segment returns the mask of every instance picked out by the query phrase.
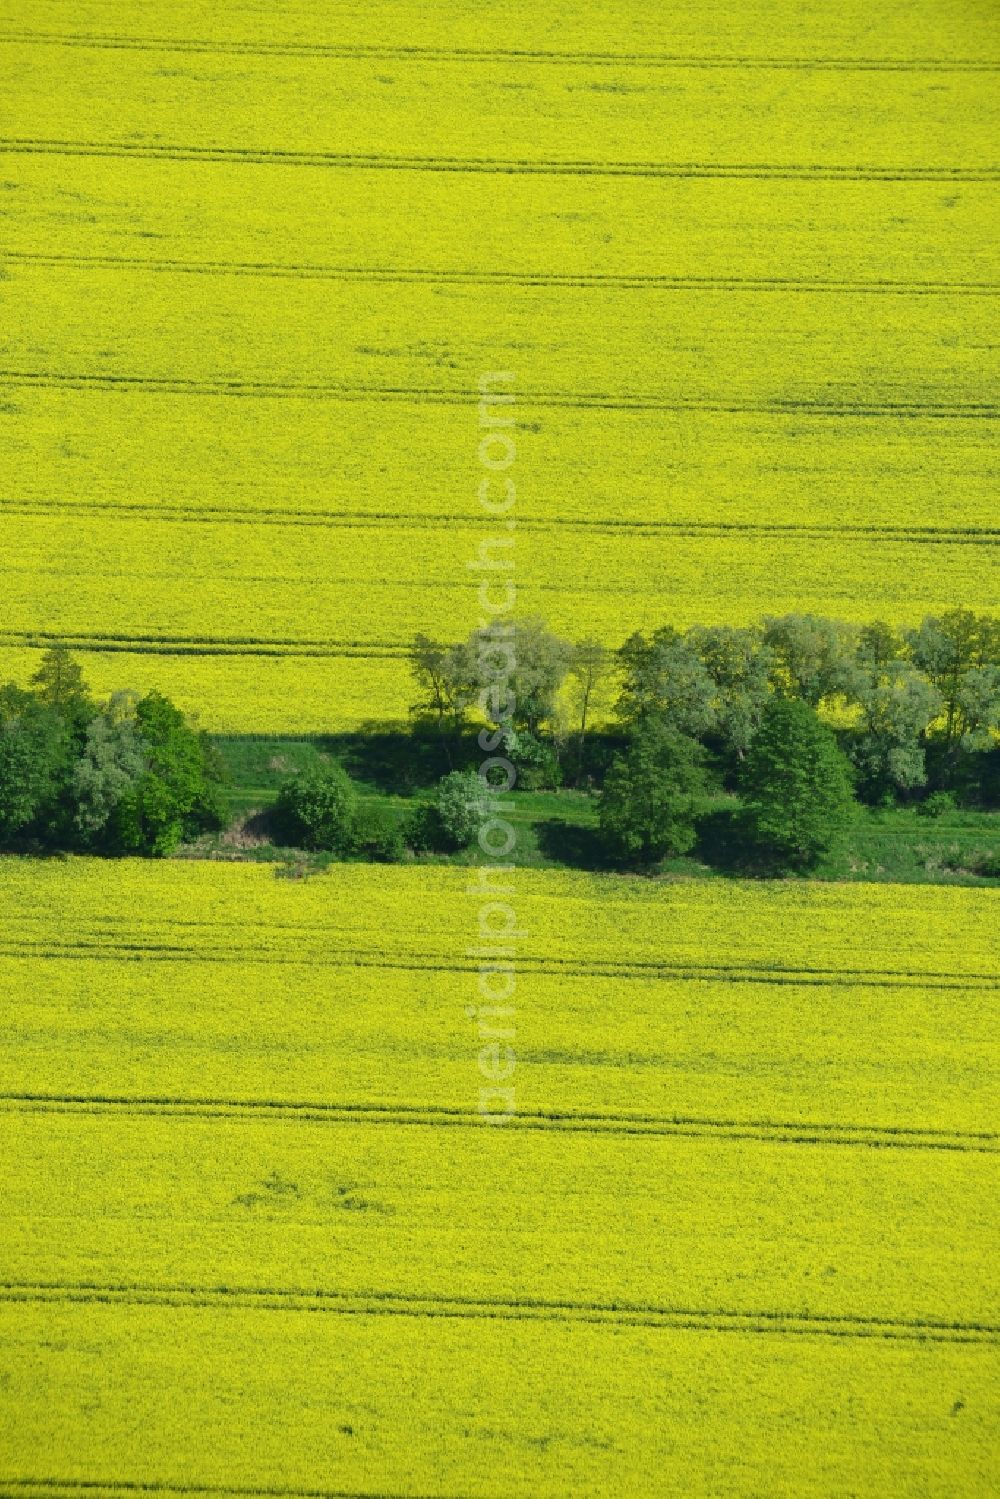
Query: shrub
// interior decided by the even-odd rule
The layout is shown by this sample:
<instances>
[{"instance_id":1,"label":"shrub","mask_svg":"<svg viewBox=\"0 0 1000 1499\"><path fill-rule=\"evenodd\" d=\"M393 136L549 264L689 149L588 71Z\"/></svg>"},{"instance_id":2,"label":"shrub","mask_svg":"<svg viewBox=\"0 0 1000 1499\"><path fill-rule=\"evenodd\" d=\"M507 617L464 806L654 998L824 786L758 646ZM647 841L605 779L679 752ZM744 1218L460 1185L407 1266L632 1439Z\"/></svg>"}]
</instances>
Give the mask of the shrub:
<instances>
[{"instance_id":1,"label":"shrub","mask_svg":"<svg viewBox=\"0 0 1000 1499\"><path fill-rule=\"evenodd\" d=\"M423 852L441 848L446 840L437 809L431 802L419 801L411 808L403 820L401 831L404 843L416 852Z\"/></svg>"},{"instance_id":2,"label":"shrub","mask_svg":"<svg viewBox=\"0 0 1000 1499\"><path fill-rule=\"evenodd\" d=\"M917 806L918 815L928 818L937 818L953 812L957 809L956 799L953 793L946 791L935 791Z\"/></svg>"},{"instance_id":3,"label":"shrub","mask_svg":"<svg viewBox=\"0 0 1000 1499\"><path fill-rule=\"evenodd\" d=\"M356 819L353 838L353 849L374 861L388 863L398 862L404 857L405 849L403 834L398 825L390 816L378 812L363 813Z\"/></svg>"},{"instance_id":4,"label":"shrub","mask_svg":"<svg viewBox=\"0 0 1000 1499\"><path fill-rule=\"evenodd\" d=\"M940 867L955 873L969 874L992 879L1000 878L1000 855L990 849L985 851L963 849L959 844L953 844L940 858Z\"/></svg>"},{"instance_id":5,"label":"shrub","mask_svg":"<svg viewBox=\"0 0 1000 1499\"><path fill-rule=\"evenodd\" d=\"M321 764L306 768L283 782L276 802L276 812L280 828L289 841L309 849L347 853L352 845L357 804L355 788L344 770L337 764Z\"/></svg>"},{"instance_id":6,"label":"shrub","mask_svg":"<svg viewBox=\"0 0 1000 1499\"><path fill-rule=\"evenodd\" d=\"M516 769L518 786L525 790L555 789L562 783L562 770L554 746L526 730L512 731L505 736L503 753L512 761Z\"/></svg>"},{"instance_id":7,"label":"shrub","mask_svg":"<svg viewBox=\"0 0 1000 1499\"><path fill-rule=\"evenodd\" d=\"M480 830L490 817L494 801L494 794L481 776L475 772L454 771L442 778L438 785L434 805L441 829L447 842L455 849L467 847L477 839Z\"/></svg>"}]
</instances>

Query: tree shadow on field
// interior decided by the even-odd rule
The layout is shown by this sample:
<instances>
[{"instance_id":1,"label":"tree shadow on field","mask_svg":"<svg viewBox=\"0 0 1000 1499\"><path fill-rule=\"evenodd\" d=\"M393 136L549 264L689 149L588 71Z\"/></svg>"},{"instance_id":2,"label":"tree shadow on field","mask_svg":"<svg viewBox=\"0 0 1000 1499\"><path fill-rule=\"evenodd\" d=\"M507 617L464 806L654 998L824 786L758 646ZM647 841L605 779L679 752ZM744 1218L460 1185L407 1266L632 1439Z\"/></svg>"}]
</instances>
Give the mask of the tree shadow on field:
<instances>
[{"instance_id":1,"label":"tree shadow on field","mask_svg":"<svg viewBox=\"0 0 1000 1499\"><path fill-rule=\"evenodd\" d=\"M606 870L613 867L601 845L600 834L598 828L572 823L560 818L553 818L536 823L535 830L539 850L546 859L571 867L587 870Z\"/></svg>"},{"instance_id":2,"label":"tree shadow on field","mask_svg":"<svg viewBox=\"0 0 1000 1499\"><path fill-rule=\"evenodd\" d=\"M223 847L251 848L278 843L281 831L280 817L274 806L261 809L252 809L237 817L221 834L219 840Z\"/></svg>"},{"instance_id":3,"label":"tree shadow on field","mask_svg":"<svg viewBox=\"0 0 1000 1499\"><path fill-rule=\"evenodd\" d=\"M357 732L322 736L317 739L317 748L337 759L352 778L370 785L384 793L407 796L434 785L451 767L439 737L420 733L404 725L365 723Z\"/></svg>"},{"instance_id":4,"label":"tree shadow on field","mask_svg":"<svg viewBox=\"0 0 1000 1499\"><path fill-rule=\"evenodd\" d=\"M723 806L705 814L697 820L697 842L693 851L695 858L724 874L752 874L754 860L744 809L740 806Z\"/></svg>"},{"instance_id":5,"label":"tree shadow on field","mask_svg":"<svg viewBox=\"0 0 1000 1499\"><path fill-rule=\"evenodd\" d=\"M741 807L714 809L699 818L697 824L697 841L692 855L701 862L724 874L746 878L763 878L774 871L769 869L759 850L753 846L745 808Z\"/></svg>"}]
</instances>

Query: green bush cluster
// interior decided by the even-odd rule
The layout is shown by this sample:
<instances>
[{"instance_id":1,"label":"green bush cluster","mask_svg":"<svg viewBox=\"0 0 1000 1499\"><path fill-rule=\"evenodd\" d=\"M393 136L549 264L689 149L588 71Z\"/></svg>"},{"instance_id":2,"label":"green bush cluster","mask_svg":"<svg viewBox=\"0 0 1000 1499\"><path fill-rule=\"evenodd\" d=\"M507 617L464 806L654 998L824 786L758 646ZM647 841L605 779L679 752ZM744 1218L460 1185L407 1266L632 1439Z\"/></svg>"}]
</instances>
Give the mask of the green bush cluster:
<instances>
[{"instance_id":1,"label":"green bush cluster","mask_svg":"<svg viewBox=\"0 0 1000 1499\"><path fill-rule=\"evenodd\" d=\"M62 646L47 650L28 690L9 683L0 687L0 846L37 851L69 850L110 854L166 855L183 840L224 826L220 765L206 737L190 726L181 712L161 693L119 693L103 704L92 700L80 669Z\"/></svg>"},{"instance_id":2,"label":"green bush cluster","mask_svg":"<svg viewBox=\"0 0 1000 1499\"><path fill-rule=\"evenodd\" d=\"M563 641L539 619L521 620L502 641L482 629L452 647L417 636L410 662L421 695L411 710L416 725L436 734L445 754L454 763L471 725L485 720L502 738L523 790L554 786L569 777L581 784L588 770L587 735L597 713L630 737L649 721L702 742L727 774L735 780L772 700L795 700L823 713L836 709L844 725L837 737L855 772L856 793L872 806L944 789L987 800L997 793L996 743L1000 722L1000 619L959 608L925 618L916 629L900 630L880 621L861 626L810 614L773 615L750 627L696 625L682 631L670 626L630 636L616 653L593 640Z\"/></svg>"},{"instance_id":3,"label":"green bush cluster","mask_svg":"<svg viewBox=\"0 0 1000 1499\"><path fill-rule=\"evenodd\" d=\"M341 765L332 762L310 766L287 778L280 787L274 814L275 832L281 841L310 850L332 852L343 858L358 855L382 862L394 862L404 857L407 847L417 852L453 853L474 843L491 810L495 796L479 773L457 771L446 774L438 783L433 798L418 800L399 824L389 820L385 814L362 806L356 787Z\"/></svg>"},{"instance_id":4,"label":"green bush cluster","mask_svg":"<svg viewBox=\"0 0 1000 1499\"><path fill-rule=\"evenodd\" d=\"M903 632L879 621L861 627L807 613L765 618L760 625L665 627L631 636L616 654L590 639L573 644L558 637L540 620L520 621L502 643L482 629L451 648L418 636L410 659L422 697L412 708L416 725L435 730L449 759L455 760L477 718L513 762L521 789L557 786L566 778L602 785L599 826L606 855L619 863L643 867L693 848L707 767L744 802L737 833L744 853L761 868L809 870L850 825L856 798L880 807L912 799L928 817L938 815L961 799L992 805L1000 783L1000 620L955 608ZM623 743L609 758L593 754L590 725L598 708Z\"/></svg>"}]
</instances>

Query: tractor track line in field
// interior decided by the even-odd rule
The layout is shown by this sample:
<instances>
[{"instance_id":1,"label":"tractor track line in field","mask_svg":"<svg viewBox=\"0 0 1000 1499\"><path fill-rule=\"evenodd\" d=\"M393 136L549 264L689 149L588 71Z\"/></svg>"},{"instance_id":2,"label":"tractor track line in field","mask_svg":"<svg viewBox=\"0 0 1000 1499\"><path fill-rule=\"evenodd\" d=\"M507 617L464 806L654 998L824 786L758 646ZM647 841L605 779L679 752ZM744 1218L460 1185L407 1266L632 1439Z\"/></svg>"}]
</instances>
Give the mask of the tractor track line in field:
<instances>
[{"instance_id":1,"label":"tractor track line in field","mask_svg":"<svg viewBox=\"0 0 1000 1499\"><path fill-rule=\"evenodd\" d=\"M862 985L871 980L911 980L922 984L934 980L952 981L959 986L977 984L1000 988L1000 976L994 969L961 971L913 968L902 969L847 966L828 967L820 965L802 967L765 960L733 963L686 961L663 958L635 958L627 967L649 970L658 975L667 970L676 970L684 977L711 978L777 976L793 981L800 975L810 979L819 976L849 979ZM163 931L195 929L199 933L217 934L224 939L241 930L238 924L198 917L167 916L157 923L134 925L137 940L145 931L161 939ZM307 937L327 943L338 936L339 927L306 922L272 921L267 928L272 931L292 934L298 942ZM121 928L115 921L103 926L96 922L80 928L82 935L71 940L103 943L116 941ZM596 960L552 954L526 955L528 961L575 972L581 963L593 965ZM11 928L51 926L51 917L22 911L11 919ZM341 948L345 960L376 958L384 963L383 948ZM414 951L413 956L438 957L430 949L422 954ZM14 941L31 941L30 937L16 937Z\"/></svg>"},{"instance_id":2,"label":"tractor track line in field","mask_svg":"<svg viewBox=\"0 0 1000 1499\"><path fill-rule=\"evenodd\" d=\"M509 1116L503 1127L509 1130L547 1130L570 1133L751 1141L759 1143L930 1150L977 1154L1000 1154L1000 1136L984 1132L819 1122L787 1122L606 1114L578 1114L556 1111L529 1111ZM74 1115L216 1119L236 1119L245 1121L464 1128L481 1129L484 1121L478 1111L451 1106L404 1104L343 1104L297 1101L41 1094L29 1093L0 1093L0 1110L13 1113L62 1113Z\"/></svg>"},{"instance_id":3,"label":"tractor track line in field","mask_svg":"<svg viewBox=\"0 0 1000 1499\"><path fill-rule=\"evenodd\" d=\"M92 1479L76 1479L0 1477L0 1495L20 1499L34 1494L43 1495L48 1499L61 1499L65 1494L77 1499L84 1495L91 1499L99 1499L104 1496L165 1494L188 1496L197 1499L202 1496L219 1496L223 1499L467 1499L457 1495L406 1495L381 1491L336 1490L286 1487L242 1487L230 1485L177 1483L164 1480Z\"/></svg>"},{"instance_id":4,"label":"tractor track line in field","mask_svg":"<svg viewBox=\"0 0 1000 1499\"><path fill-rule=\"evenodd\" d=\"M1000 283L938 280L833 280L821 278L702 276L609 272L569 273L411 267L348 267L310 263L205 261L150 257L35 252L0 249L0 261L53 268L124 269L158 273L322 280L350 283L442 285L499 285L546 289L693 291L757 294L766 293L944 296L960 295L994 297L1000 294Z\"/></svg>"},{"instance_id":5,"label":"tractor track line in field","mask_svg":"<svg viewBox=\"0 0 1000 1499\"><path fill-rule=\"evenodd\" d=\"M962 971L913 968L898 969L849 966L826 967L821 965L801 967L766 960L737 963L684 961L665 958L635 958L628 967L649 970L658 976L666 970L676 970L684 977L711 978L777 976L793 981L800 975L810 979L818 976L848 979L862 985L871 980L910 980L923 984L935 980L953 981L957 986L984 985L1000 988L1000 976L995 969ZM186 916L166 916L158 923L134 925L137 937L148 931L161 938L163 931L192 929L225 937L241 930L238 925L206 918ZM327 943L338 935L339 928L330 925L276 920L268 923L271 931L292 934L298 942L307 937ZM86 925L77 941L105 943L117 941L121 926L111 921L106 927L96 923ZM559 969L576 970L581 963L593 965L594 960L563 957L557 954L526 955L528 961ZM51 926L51 917L22 911L11 919L11 927ZM371 948L341 948L345 960L369 959L377 953ZM383 949L378 948L378 962L384 962ZM33 939L18 936L14 941L29 941ZM423 956L436 957L432 951Z\"/></svg>"},{"instance_id":6,"label":"tractor track line in field","mask_svg":"<svg viewBox=\"0 0 1000 1499\"><path fill-rule=\"evenodd\" d=\"M790 970L661 962L608 962L540 956L524 953L519 958L519 969L524 975L675 981L760 984L791 987L917 989L948 992L973 988L994 991L1000 988L1000 979L994 974L963 974L941 975L840 970ZM0 957L33 959L229 963L262 965L377 969L391 971L461 974L479 972L476 962L450 962L417 955L386 959L382 954L348 951L336 953L298 949L293 953L263 953L254 948L201 947L150 941L129 943L98 937L68 940L0 939Z\"/></svg>"},{"instance_id":7,"label":"tractor track line in field","mask_svg":"<svg viewBox=\"0 0 1000 1499\"><path fill-rule=\"evenodd\" d=\"M225 645L234 647L255 646L293 647L307 645L334 650L362 650L366 652L385 650L408 652L411 648L406 641L350 640L283 637L213 637L174 635L161 636L136 634L124 636L101 632L85 633L62 633L42 630L35 632L0 631L0 642L24 640L88 643L113 642L138 645L147 644L170 645L174 644Z\"/></svg>"},{"instance_id":8,"label":"tractor track line in field","mask_svg":"<svg viewBox=\"0 0 1000 1499\"><path fill-rule=\"evenodd\" d=\"M59 46L101 50L170 51L196 53L361 60L530 63L588 66L623 66L706 69L989 72L1000 70L1000 61L970 58L767 57L753 54L690 55L684 53L525 48L483 48L429 45L338 43L221 38L139 37L120 34L13 31L0 34L0 43Z\"/></svg>"},{"instance_id":9,"label":"tractor track line in field","mask_svg":"<svg viewBox=\"0 0 1000 1499\"><path fill-rule=\"evenodd\" d=\"M1 154L34 154L176 161L203 161L330 168L336 170L363 170L512 175L540 175L742 180L952 182L991 182L1000 180L1000 167L943 165L905 166L900 164L760 163L667 162L663 161L532 158L492 158L401 155L386 153L344 153L260 147L236 147L64 140L0 137Z\"/></svg>"},{"instance_id":10,"label":"tractor track line in field","mask_svg":"<svg viewBox=\"0 0 1000 1499\"><path fill-rule=\"evenodd\" d=\"M75 650L97 653L130 653L134 654L250 657L328 659L367 659L408 660L411 649L401 646L372 644L362 646L334 643L328 645L306 641L282 643L198 640L174 641L152 637L127 637L70 635L60 637L60 642ZM8 648L39 649L40 635L0 634L0 644Z\"/></svg>"},{"instance_id":11,"label":"tractor track line in field","mask_svg":"<svg viewBox=\"0 0 1000 1499\"><path fill-rule=\"evenodd\" d=\"M0 381L15 387L121 391L265 399L334 400L365 402L398 401L425 404L468 406L476 403L475 393L444 387L363 386L354 384L308 383L238 379L97 374L0 369ZM728 415L756 414L807 417L931 418L993 420L1000 416L1000 406L987 402L892 402L870 403L841 401L771 400L724 401L647 395L588 392L525 391L521 397L523 407L670 412L698 411Z\"/></svg>"},{"instance_id":12,"label":"tractor track line in field","mask_svg":"<svg viewBox=\"0 0 1000 1499\"><path fill-rule=\"evenodd\" d=\"M746 1333L995 1344L1000 1342L1000 1327L992 1323L788 1312L723 1310L626 1303L506 1298L476 1298L401 1292L344 1292L313 1289L57 1282L0 1282L0 1303L63 1303L169 1307L174 1309L318 1312L357 1316L393 1316L508 1321L548 1321L634 1327Z\"/></svg>"},{"instance_id":13,"label":"tractor track line in field","mask_svg":"<svg viewBox=\"0 0 1000 1499\"><path fill-rule=\"evenodd\" d=\"M10 514L54 514L64 518L112 515L115 519L193 524L311 527L338 529L401 529L434 530L443 526L481 531L481 521L472 515L375 512L203 507L83 500L0 500L0 511ZM919 526L796 523L792 522L608 519L554 515L518 519L519 531L543 532L563 529L610 535L740 537L758 535L790 539L847 538L873 542L940 545L995 545L1000 543L1000 528L971 526L962 528ZM3 631L0 638L28 639L26 632ZM37 631L30 638L58 638L56 632ZM162 644L167 637L145 637ZM302 642L287 640L275 643L294 645ZM94 634L90 639L113 638Z\"/></svg>"}]
</instances>

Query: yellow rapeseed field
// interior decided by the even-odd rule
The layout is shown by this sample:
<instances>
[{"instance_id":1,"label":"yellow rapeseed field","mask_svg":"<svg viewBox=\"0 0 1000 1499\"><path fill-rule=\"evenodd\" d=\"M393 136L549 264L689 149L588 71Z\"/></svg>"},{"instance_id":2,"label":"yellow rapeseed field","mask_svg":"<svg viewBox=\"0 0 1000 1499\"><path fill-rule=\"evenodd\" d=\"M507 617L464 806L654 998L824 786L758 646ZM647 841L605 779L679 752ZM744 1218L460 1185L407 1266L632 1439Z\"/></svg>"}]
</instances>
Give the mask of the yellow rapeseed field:
<instances>
[{"instance_id":1,"label":"yellow rapeseed field","mask_svg":"<svg viewBox=\"0 0 1000 1499\"><path fill-rule=\"evenodd\" d=\"M997 7L993 1L717 0L682 7L629 0L476 1L10 0L0 16L0 680L27 680L52 639L72 645L94 690L160 687L211 730L318 733L406 715L412 634L464 638L480 619L470 562L493 527L480 509L480 376L513 374L518 608L616 646L633 630L801 610L908 625L949 606L995 609ZM482 1010L482 893L458 867L342 865L306 880L254 864L0 859L0 1495L29 1499L498 1499L991 1499L1000 1487L996 1409L1000 1309L991 1258L998 1147L997 895L986 888L635 879L517 870L516 991L508 1014ZM481 1088L508 1037L516 1054L513 1116L484 1124Z\"/></svg>"},{"instance_id":2,"label":"yellow rapeseed field","mask_svg":"<svg viewBox=\"0 0 1000 1499\"><path fill-rule=\"evenodd\" d=\"M569 635L595 633L614 646L637 628L799 609L907 623L949 606L993 608L996 528L990 452L996 419L994 167L996 12L985 0L932 0L872 19L861 5L722 4L705 7L511 5L488 17L466 2L367 6L123 5L34 3L9 6L0 41L3 215L0 440L2 454L0 674L26 680L48 635L76 643L95 688L162 686L209 728L254 731L337 729L404 714L412 696L404 651L415 630L460 639L478 622L468 568L481 540L476 389L482 371L515 375L519 605Z\"/></svg>"},{"instance_id":3,"label":"yellow rapeseed field","mask_svg":"<svg viewBox=\"0 0 1000 1499\"><path fill-rule=\"evenodd\" d=\"M990 1388L996 1377L1000 1310L988 1268L997 1167L997 902L991 892L956 888L714 883L659 884L567 873L517 872L516 1117L492 1129L478 1120L477 897L470 870L341 866L306 883L276 879L265 866L71 861L0 863L0 982L8 1002L0 1075L6 1172L1 1274L8 1427L0 1488L52 1493L89 1481L112 1494L122 1483L346 1493L561 1496L568 1494L991 1494Z\"/></svg>"}]
</instances>

